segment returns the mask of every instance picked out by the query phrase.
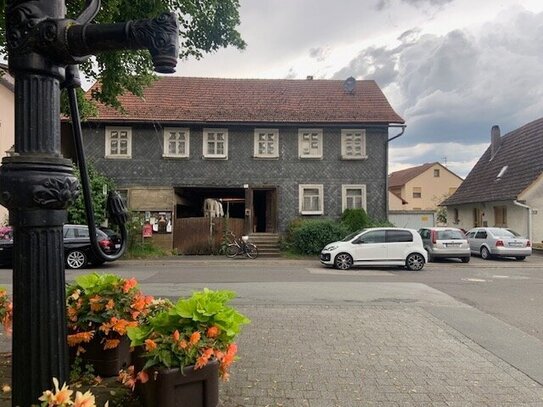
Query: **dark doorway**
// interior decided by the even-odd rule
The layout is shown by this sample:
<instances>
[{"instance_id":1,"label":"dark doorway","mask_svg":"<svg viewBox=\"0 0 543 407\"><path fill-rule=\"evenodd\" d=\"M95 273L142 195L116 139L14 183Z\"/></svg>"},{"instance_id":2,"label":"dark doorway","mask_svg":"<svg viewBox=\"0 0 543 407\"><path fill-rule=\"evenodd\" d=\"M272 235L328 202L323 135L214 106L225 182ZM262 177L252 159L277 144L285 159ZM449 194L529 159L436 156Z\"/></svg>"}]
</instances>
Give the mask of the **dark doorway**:
<instances>
[{"instance_id":1,"label":"dark doorway","mask_svg":"<svg viewBox=\"0 0 543 407\"><path fill-rule=\"evenodd\" d=\"M276 221L275 219L276 207L275 209L276 201L275 197L276 189L253 189L253 232L260 233L274 233Z\"/></svg>"}]
</instances>

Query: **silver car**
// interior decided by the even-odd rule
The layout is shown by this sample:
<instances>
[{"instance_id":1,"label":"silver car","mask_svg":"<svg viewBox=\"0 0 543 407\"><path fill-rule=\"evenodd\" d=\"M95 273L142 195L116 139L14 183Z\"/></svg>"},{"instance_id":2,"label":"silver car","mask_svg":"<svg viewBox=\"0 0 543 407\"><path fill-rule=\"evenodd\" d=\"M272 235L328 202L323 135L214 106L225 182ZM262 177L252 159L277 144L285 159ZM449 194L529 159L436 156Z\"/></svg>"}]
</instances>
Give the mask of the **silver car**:
<instances>
[{"instance_id":1,"label":"silver car","mask_svg":"<svg viewBox=\"0 0 543 407\"><path fill-rule=\"evenodd\" d=\"M418 231L422 238L424 247L428 253L428 262L432 261L438 258L459 258L464 263L469 263L471 255L470 247L466 238L460 229L449 227L430 227L428 228L422 228Z\"/></svg>"},{"instance_id":2,"label":"silver car","mask_svg":"<svg viewBox=\"0 0 543 407\"><path fill-rule=\"evenodd\" d=\"M468 231L466 235L471 249L471 253L480 255L485 260L495 257L514 257L518 260L523 260L532 254L532 249L530 240L519 236L519 235L505 228L493 227L478 227Z\"/></svg>"}]
</instances>

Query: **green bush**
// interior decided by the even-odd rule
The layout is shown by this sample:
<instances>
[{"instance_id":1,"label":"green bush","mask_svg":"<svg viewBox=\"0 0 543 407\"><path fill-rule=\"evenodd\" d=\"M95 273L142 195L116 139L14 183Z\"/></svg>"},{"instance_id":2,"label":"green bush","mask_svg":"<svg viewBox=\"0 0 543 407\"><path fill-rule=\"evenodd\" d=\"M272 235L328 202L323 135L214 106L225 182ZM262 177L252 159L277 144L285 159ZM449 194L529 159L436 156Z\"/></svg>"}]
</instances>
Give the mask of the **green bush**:
<instances>
[{"instance_id":1,"label":"green bush","mask_svg":"<svg viewBox=\"0 0 543 407\"><path fill-rule=\"evenodd\" d=\"M341 217L341 222L350 233L355 232L362 229L370 226L372 222L364 209L360 208L361 209L345 209Z\"/></svg>"},{"instance_id":2,"label":"green bush","mask_svg":"<svg viewBox=\"0 0 543 407\"><path fill-rule=\"evenodd\" d=\"M298 225L297 223L293 229L290 244L292 249L301 254L318 254L326 244L339 240L346 236L348 232L344 225L332 220L305 220Z\"/></svg>"}]
</instances>

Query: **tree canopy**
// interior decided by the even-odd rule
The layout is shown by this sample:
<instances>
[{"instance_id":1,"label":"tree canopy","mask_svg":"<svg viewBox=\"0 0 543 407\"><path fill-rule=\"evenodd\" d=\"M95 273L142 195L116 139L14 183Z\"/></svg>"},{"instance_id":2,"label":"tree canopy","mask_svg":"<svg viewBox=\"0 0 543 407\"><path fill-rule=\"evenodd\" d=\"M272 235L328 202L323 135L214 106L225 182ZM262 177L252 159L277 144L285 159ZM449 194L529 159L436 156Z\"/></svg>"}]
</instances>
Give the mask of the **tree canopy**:
<instances>
[{"instance_id":1,"label":"tree canopy","mask_svg":"<svg viewBox=\"0 0 543 407\"><path fill-rule=\"evenodd\" d=\"M215 51L223 47L232 46L243 49L246 45L236 28L240 25L239 12L239 0L102 0L100 11L94 21L98 23L112 23L145 18L153 18L165 11L174 11L178 17L180 30L180 58L184 59L190 56L200 58L206 53ZM151 59L147 51L128 51L120 52L103 53L80 65L81 70L88 79L101 81L102 85L92 96L96 100L115 107L120 107L117 97L126 91L141 96L144 88L155 78ZM85 9L85 0L66 0L67 17L75 18ZM0 56L6 56L6 36L5 15L3 11L0 15ZM0 0L0 10L5 11L8 0Z\"/></svg>"}]
</instances>

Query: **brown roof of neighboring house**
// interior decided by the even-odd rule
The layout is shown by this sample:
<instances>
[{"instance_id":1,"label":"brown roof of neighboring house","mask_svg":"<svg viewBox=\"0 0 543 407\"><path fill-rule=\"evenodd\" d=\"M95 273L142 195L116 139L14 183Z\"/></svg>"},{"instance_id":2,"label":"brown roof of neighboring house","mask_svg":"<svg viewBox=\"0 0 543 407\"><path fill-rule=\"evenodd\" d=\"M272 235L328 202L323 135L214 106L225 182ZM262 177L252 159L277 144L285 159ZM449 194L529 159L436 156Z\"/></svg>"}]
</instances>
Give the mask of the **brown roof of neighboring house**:
<instances>
[{"instance_id":1,"label":"brown roof of neighboring house","mask_svg":"<svg viewBox=\"0 0 543 407\"><path fill-rule=\"evenodd\" d=\"M14 79L8 72L8 67L6 64L0 63L0 83L13 92L14 90L14 83L15 83Z\"/></svg>"},{"instance_id":2,"label":"brown roof of neighboring house","mask_svg":"<svg viewBox=\"0 0 543 407\"><path fill-rule=\"evenodd\" d=\"M464 181L453 195L444 201L441 205L451 205L480 202L514 200L523 191L543 172L543 117L517 129L501 137L501 145L491 160L491 146L486 150ZM507 167L499 179L498 176L506 165Z\"/></svg>"},{"instance_id":3,"label":"brown roof of neighboring house","mask_svg":"<svg viewBox=\"0 0 543 407\"><path fill-rule=\"evenodd\" d=\"M404 185L412 179L423 173L428 169L434 165L440 163L436 162L431 163L426 163L422 165L416 167L412 167L389 174L389 187L395 187Z\"/></svg>"},{"instance_id":4,"label":"brown roof of neighboring house","mask_svg":"<svg viewBox=\"0 0 543 407\"><path fill-rule=\"evenodd\" d=\"M314 123L377 124L404 123L403 119L394 111L379 87L373 80L358 80L353 94L346 91L341 80L297 80L275 79L232 79L177 77L160 77L145 90L143 100L129 93L118 98L126 112L122 113L112 108L99 104L97 117L88 119L92 121L161 121L203 123ZM95 87L100 85L95 85L87 92L88 96Z\"/></svg>"}]
</instances>

